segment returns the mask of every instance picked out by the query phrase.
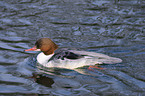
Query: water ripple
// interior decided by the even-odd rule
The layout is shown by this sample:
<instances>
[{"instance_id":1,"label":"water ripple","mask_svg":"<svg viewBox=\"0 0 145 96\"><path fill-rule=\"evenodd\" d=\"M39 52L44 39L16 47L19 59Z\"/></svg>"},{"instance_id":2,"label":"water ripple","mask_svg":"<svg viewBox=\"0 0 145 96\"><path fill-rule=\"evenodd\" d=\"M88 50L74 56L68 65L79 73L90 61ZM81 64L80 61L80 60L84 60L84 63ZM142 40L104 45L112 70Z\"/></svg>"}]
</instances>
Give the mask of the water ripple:
<instances>
[{"instance_id":1,"label":"water ripple","mask_svg":"<svg viewBox=\"0 0 145 96\"><path fill-rule=\"evenodd\" d=\"M136 96L140 95L144 96L145 87L145 83L144 68L145 70L144 61L145 48L144 44L145 38L144 32L145 30L144 26L145 22L144 15L145 17L145 2L141 0L125 1L121 1L117 0L113 1L83 0L75 0L73 1L65 0L7 0L0 0L0 35L1 33L0 42L0 95L60 95L71 95L75 96L77 95L84 96L88 95L95 96L104 96L108 95L113 96ZM104 70L94 69L96 71L90 71L86 69L89 67L85 67L78 69L73 70L61 69L51 69L51 70L40 68L42 69L37 69L36 66L35 52L24 52L24 49L30 48L34 46L36 40L43 37L48 37L52 39L60 46L58 47L78 49L102 53L115 57L123 59L122 63L114 65L102 65L100 66L108 68Z\"/></svg>"}]
</instances>

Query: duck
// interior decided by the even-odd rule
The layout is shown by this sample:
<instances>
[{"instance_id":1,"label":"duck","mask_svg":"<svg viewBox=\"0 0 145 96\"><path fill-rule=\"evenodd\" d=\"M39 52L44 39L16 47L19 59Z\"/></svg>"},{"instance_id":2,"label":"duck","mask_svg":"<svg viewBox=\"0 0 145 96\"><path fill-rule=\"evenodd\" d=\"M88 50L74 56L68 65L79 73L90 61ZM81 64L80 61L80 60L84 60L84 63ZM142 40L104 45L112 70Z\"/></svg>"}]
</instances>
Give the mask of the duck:
<instances>
[{"instance_id":1,"label":"duck","mask_svg":"<svg viewBox=\"0 0 145 96\"><path fill-rule=\"evenodd\" d=\"M120 63L123 61L119 58L113 57L100 53L86 51L74 50L69 49L59 48L57 44L53 42L50 38L41 38L36 41L35 46L29 49L24 50L27 51L40 51L36 58L37 59L37 63L45 67L51 68L53 67L60 68L73 69L86 66L89 66L89 68L98 68L98 67L94 65L107 64L113 64Z\"/></svg>"}]
</instances>

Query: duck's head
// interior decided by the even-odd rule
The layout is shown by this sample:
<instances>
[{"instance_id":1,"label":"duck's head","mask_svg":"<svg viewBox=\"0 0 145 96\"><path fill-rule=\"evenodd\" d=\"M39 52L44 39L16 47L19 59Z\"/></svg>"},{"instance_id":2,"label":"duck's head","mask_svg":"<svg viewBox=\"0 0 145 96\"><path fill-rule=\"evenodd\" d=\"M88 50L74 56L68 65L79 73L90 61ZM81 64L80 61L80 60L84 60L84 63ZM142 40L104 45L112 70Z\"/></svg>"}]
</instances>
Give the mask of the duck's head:
<instances>
[{"instance_id":1,"label":"duck's head","mask_svg":"<svg viewBox=\"0 0 145 96\"><path fill-rule=\"evenodd\" d=\"M30 49L24 50L27 51L42 51L45 55L49 55L54 53L54 52L58 47L59 46L55 44L51 39L47 38L42 38L38 40L37 40L34 47Z\"/></svg>"}]
</instances>

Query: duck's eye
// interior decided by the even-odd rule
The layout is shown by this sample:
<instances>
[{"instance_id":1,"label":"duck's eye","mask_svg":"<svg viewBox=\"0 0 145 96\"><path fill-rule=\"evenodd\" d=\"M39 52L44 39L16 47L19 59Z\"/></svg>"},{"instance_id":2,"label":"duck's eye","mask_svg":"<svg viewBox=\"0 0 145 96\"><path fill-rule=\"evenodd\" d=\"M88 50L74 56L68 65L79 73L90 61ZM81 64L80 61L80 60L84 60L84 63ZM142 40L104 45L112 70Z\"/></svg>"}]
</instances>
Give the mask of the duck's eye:
<instances>
[{"instance_id":1,"label":"duck's eye","mask_svg":"<svg viewBox=\"0 0 145 96\"><path fill-rule=\"evenodd\" d=\"M37 41L35 44L35 45L37 48L38 49L42 48L41 47L41 43L40 45Z\"/></svg>"},{"instance_id":2,"label":"duck's eye","mask_svg":"<svg viewBox=\"0 0 145 96\"><path fill-rule=\"evenodd\" d=\"M36 46L39 50L41 48L41 44L37 44Z\"/></svg>"}]
</instances>

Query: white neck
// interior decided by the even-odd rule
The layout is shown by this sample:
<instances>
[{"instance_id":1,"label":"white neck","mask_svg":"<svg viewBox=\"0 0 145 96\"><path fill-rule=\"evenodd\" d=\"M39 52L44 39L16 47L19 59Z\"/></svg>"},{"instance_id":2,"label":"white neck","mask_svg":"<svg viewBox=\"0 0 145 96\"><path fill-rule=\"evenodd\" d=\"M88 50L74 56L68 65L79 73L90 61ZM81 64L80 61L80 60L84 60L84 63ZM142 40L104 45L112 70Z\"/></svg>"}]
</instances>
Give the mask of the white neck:
<instances>
[{"instance_id":1,"label":"white neck","mask_svg":"<svg viewBox=\"0 0 145 96\"><path fill-rule=\"evenodd\" d=\"M42 52L38 54L37 59L38 63L43 64L49 63L48 62L48 60L55 54L46 55Z\"/></svg>"}]
</instances>

